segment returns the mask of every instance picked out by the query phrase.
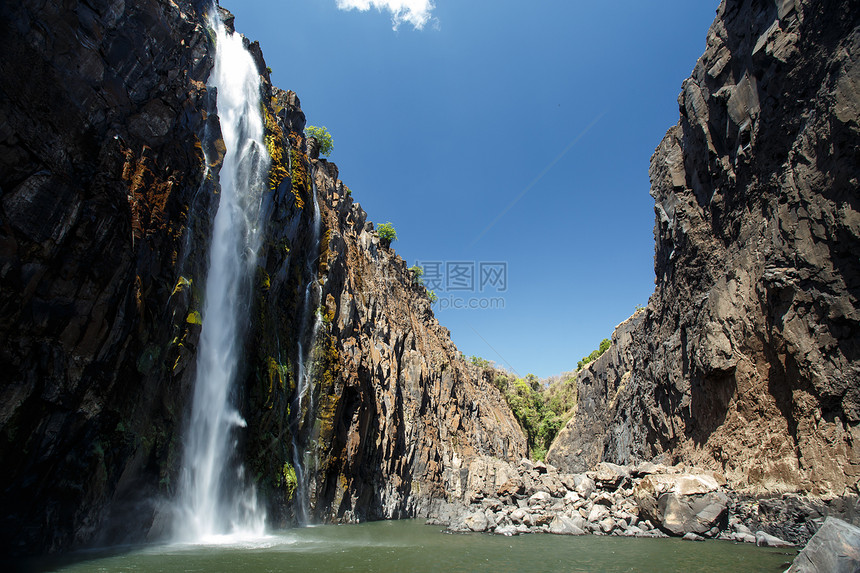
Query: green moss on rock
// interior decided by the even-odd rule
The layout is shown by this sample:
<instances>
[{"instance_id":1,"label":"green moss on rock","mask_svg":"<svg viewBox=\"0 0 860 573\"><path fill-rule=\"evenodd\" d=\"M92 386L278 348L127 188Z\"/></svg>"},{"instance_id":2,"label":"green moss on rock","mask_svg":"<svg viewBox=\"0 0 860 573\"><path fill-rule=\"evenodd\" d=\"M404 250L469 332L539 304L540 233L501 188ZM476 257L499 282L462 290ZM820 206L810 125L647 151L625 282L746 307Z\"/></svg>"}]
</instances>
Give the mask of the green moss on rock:
<instances>
[{"instance_id":1,"label":"green moss on rock","mask_svg":"<svg viewBox=\"0 0 860 573\"><path fill-rule=\"evenodd\" d=\"M282 472L283 484L285 488L287 500L292 500L296 491L298 483L296 473L294 467L289 462L285 462L282 468Z\"/></svg>"}]
</instances>

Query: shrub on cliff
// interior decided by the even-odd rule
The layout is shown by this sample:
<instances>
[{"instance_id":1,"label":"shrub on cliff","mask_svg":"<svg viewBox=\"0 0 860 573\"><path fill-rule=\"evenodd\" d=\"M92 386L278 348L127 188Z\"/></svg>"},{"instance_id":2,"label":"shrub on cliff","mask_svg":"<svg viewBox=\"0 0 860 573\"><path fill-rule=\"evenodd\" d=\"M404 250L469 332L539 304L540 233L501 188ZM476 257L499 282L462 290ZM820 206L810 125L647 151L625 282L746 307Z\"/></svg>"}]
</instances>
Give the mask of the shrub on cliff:
<instances>
[{"instance_id":1,"label":"shrub on cliff","mask_svg":"<svg viewBox=\"0 0 860 573\"><path fill-rule=\"evenodd\" d=\"M611 341L608 339L603 339L600 344L598 349L594 351L585 357L577 363L577 368L578 370L582 368L586 365L595 360L605 352L611 345Z\"/></svg>"},{"instance_id":2,"label":"shrub on cliff","mask_svg":"<svg viewBox=\"0 0 860 573\"><path fill-rule=\"evenodd\" d=\"M437 294L432 290L426 288L423 278L424 270L420 265L414 265L408 269L412 275L413 284L424 288L424 291L431 303L435 303L438 299ZM392 228L391 230L395 240L396 238L396 233ZM380 231L380 236L382 239L382 234ZM391 225L389 223L383 225Z\"/></svg>"},{"instance_id":3,"label":"shrub on cliff","mask_svg":"<svg viewBox=\"0 0 860 573\"><path fill-rule=\"evenodd\" d=\"M379 236L383 246L387 248L393 241L397 240L397 235L396 231L393 226L390 222L386 222L378 225L377 230L378 236Z\"/></svg>"},{"instance_id":4,"label":"shrub on cliff","mask_svg":"<svg viewBox=\"0 0 860 573\"><path fill-rule=\"evenodd\" d=\"M333 150L333 144L331 135L325 126L320 127L314 126L309 126L305 128L305 132L308 137L312 137L316 139L320 146L320 155L326 156L330 156Z\"/></svg>"},{"instance_id":5,"label":"shrub on cliff","mask_svg":"<svg viewBox=\"0 0 860 573\"><path fill-rule=\"evenodd\" d=\"M413 283L420 286L424 286L423 276L424 274L424 270L420 265L415 265L409 268L409 270L413 276Z\"/></svg>"}]
</instances>

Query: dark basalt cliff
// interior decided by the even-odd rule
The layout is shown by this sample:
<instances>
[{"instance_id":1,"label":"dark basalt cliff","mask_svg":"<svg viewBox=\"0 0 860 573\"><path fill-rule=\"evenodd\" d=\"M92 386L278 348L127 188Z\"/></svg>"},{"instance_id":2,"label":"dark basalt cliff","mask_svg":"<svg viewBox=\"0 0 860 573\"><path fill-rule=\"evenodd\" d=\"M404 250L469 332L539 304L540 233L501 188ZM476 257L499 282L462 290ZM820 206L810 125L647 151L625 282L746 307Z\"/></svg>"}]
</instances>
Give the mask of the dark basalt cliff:
<instances>
[{"instance_id":1,"label":"dark basalt cliff","mask_svg":"<svg viewBox=\"0 0 860 573\"><path fill-rule=\"evenodd\" d=\"M444 497L475 457L487 455L514 461L526 455L526 438L498 390L463 360L446 331L434 318L424 287L416 284L404 261L380 241L365 213L339 178L335 164L305 155L301 137L304 120L295 95L275 90L274 106L279 123L292 141L292 179L275 194L267 254L254 331L257 369L246 382L255 406L248 409L251 436L251 469L272 479L261 484L275 510L287 510L277 519L290 520L289 486L278 478L285 464L292 464L290 441L295 436L306 451L305 464L309 477L310 517L323 521L346 521L426 515L431 499ZM298 368L299 295L312 277L306 262L313 262L321 286L317 310L320 320L312 352L313 398L292 405ZM300 213L311 213L310 192L315 187L323 216L319 255L302 239L309 236Z\"/></svg>"},{"instance_id":2,"label":"dark basalt cliff","mask_svg":"<svg viewBox=\"0 0 860 573\"><path fill-rule=\"evenodd\" d=\"M647 306L616 329L610 350L580 374L577 412L549 450L548 461L568 471L583 470L602 460L620 463L649 460L695 465L723 472L734 486L754 493L807 492L823 496L857 494L860 475L860 216L860 3L854 1L724 0L708 35L707 48L679 95L680 122L668 132L651 160L651 194L655 198L656 288Z\"/></svg>"},{"instance_id":3,"label":"dark basalt cliff","mask_svg":"<svg viewBox=\"0 0 860 573\"><path fill-rule=\"evenodd\" d=\"M212 91L206 87L214 48L205 24L206 2L187 0L90 0L83 2L24 0L0 4L0 458L0 554L56 550L87 544L151 538L168 532L171 500L177 488L183 431L194 374L209 228L218 195L217 178L223 146ZM358 204L353 203L333 164L307 156L298 97L270 86L259 45L248 44L263 78L266 140L273 161L264 206L268 229L249 306L245 359L237 391L248 427L240 437L245 466L255 478L273 525L292 523L297 502L291 474L294 442L306 446L310 513L317 520L338 521L419 515L455 481L471 458L483 454L513 460L525 455L525 438L498 392L464 363L400 258L382 245ZM315 384L306 400L295 400L301 343L309 349ZM319 245L312 241L314 191L324 221ZM307 312L304 290L313 280L320 284L313 312ZM319 327L306 327L319 316Z\"/></svg>"},{"instance_id":4,"label":"dark basalt cliff","mask_svg":"<svg viewBox=\"0 0 860 573\"><path fill-rule=\"evenodd\" d=\"M190 379L164 375L160 365L177 357L167 343L186 329L185 317L169 309L191 203L203 177L200 133L205 129L209 97L204 83L212 63L200 12L189 3L145 2L4 2L0 8L0 368L0 456L1 548L6 549L53 549L94 539L110 502L125 497L132 502L155 493L177 453L177 432ZM143 474L155 476L154 480L136 481Z\"/></svg>"}]
</instances>

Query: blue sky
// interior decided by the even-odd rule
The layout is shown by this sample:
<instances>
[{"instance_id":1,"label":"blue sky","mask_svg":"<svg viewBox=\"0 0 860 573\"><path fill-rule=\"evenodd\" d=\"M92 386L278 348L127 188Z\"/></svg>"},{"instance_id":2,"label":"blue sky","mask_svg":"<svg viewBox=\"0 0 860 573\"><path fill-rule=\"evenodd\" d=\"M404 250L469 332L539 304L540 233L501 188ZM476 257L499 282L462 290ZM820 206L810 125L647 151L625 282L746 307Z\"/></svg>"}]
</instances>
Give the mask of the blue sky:
<instances>
[{"instance_id":1,"label":"blue sky","mask_svg":"<svg viewBox=\"0 0 860 573\"><path fill-rule=\"evenodd\" d=\"M678 121L677 93L702 52L718 2L697 0L582 2L575 0L437 0L429 13L403 11L396 31L389 10L339 10L337 0L221 0L236 16L236 30L261 43L275 85L298 93L310 125L326 125L335 140L332 156L346 185L376 223L392 221L400 238L392 246L408 262L440 263L442 287L467 288L471 262L474 266L474 290L436 289L444 304L494 306L490 309L437 309L436 315L464 354L481 356L518 373L544 377L570 370L653 293L653 201L649 195L648 160L668 128ZM481 279L480 271L501 271L494 263L504 263L506 284ZM427 0L373 0L421 7ZM411 24L425 17L430 17L421 30Z\"/></svg>"}]
</instances>

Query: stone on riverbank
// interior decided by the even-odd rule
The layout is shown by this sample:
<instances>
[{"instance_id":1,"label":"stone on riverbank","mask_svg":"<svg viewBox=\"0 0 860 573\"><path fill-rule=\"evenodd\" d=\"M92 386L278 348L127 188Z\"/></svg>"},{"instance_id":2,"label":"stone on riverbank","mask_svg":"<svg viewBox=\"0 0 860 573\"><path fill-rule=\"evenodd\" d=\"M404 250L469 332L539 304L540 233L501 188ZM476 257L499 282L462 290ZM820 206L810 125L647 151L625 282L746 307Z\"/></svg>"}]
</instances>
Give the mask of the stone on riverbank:
<instances>
[{"instance_id":1,"label":"stone on riverbank","mask_svg":"<svg viewBox=\"0 0 860 573\"><path fill-rule=\"evenodd\" d=\"M823 525L797 557L787 573L854 573L860 570L860 528L833 517L828 517Z\"/></svg>"},{"instance_id":2,"label":"stone on riverbank","mask_svg":"<svg viewBox=\"0 0 860 573\"><path fill-rule=\"evenodd\" d=\"M792 544L772 535L768 534L762 530L755 533L756 545L763 547L791 547Z\"/></svg>"},{"instance_id":3,"label":"stone on riverbank","mask_svg":"<svg viewBox=\"0 0 860 573\"><path fill-rule=\"evenodd\" d=\"M724 529L726 524L728 497L720 490L721 480L713 475L670 475L649 475L642 479L632 492L641 514L646 516L661 528L678 537L691 532L701 535L709 533L712 528Z\"/></svg>"}]
</instances>

